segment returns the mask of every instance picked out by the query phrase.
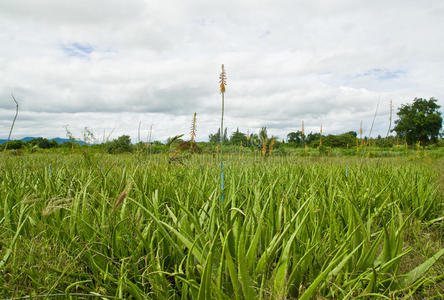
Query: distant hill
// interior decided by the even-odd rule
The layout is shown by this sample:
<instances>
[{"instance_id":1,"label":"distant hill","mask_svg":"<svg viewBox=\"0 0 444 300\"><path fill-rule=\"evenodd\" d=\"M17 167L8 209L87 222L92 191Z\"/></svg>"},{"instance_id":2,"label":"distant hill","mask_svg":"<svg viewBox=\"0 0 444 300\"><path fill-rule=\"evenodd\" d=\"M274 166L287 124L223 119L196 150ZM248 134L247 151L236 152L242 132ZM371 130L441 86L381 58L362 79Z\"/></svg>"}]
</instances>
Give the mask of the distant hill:
<instances>
[{"instance_id":1,"label":"distant hill","mask_svg":"<svg viewBox=\"0 0 444 300\"><path fill-rule=\"evenodd\" d=\"M33 139L37 139L37 137L27 137L20 139L24 142L27 142Z\"/></svg>"},{"instance_id":2,"label":"distant hill","mask_svg":"<svg viewBox=\"0 0 444 300\"><path fill-rule=\"evenodd\" d=\"M55 140L58 144L69 143L70 141L69 139L56 137L57 138L52 138L47 140ZM19 140L22 140L20 141L27 142L33 139L37 139L41 137L25 137ZM86 142L76 140L75 142L80 145L84 145L85 143ZM7 139L0 139L0 144L3 144L7 142Z\"/></svg>"},{"instance_id":3,"label":"distant hill","mask_svg":"<svg viewBox=\"0 0 444 300\"><path fill-rule=\"evenodd\" d=\"M69 139L56 137L56 138L51 139L51 140L55 140L57 143L61 144L66 143L70 143L70 140ZM75 142L78 144L82 145L86 144L86 143L82 141L76 140Z\"/></svg>"}]
</instances>

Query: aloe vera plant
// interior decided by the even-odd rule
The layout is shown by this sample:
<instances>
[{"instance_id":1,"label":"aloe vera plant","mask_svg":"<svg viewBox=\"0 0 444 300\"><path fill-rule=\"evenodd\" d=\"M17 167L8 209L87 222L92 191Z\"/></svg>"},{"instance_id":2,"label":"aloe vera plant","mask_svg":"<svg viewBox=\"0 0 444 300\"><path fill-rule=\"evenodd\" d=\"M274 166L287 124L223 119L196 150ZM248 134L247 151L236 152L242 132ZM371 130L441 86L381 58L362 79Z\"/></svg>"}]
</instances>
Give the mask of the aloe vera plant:
<instances>
[{"instance_id":1,"label":"aloe vera plant","mask_svg":"<svg viewBox=\"0 0 444 300\"><path fill-rule=\"evenodd\" d=\"M168 155L150 155L144 162L132 155L106 155L92 154L87 158L79 155L34 154L24 157L6 157L0 177L0 299L36 295L47 297L53 295L116 298L163 299L282 299L381 297L393 298L407 296L439 297L443 266L443 204L439 184L439 175L432 166L434 161L418 164L402 158L374 160L350 158L311 160L307 157L289 159L277 156L267 162L248 155L241 162L226 160L225 201L220 200L219 162L209 155L195 155L181 165L168 164ZM50 175L47 165L53 166Z\"/></svg>"}]
</instances>

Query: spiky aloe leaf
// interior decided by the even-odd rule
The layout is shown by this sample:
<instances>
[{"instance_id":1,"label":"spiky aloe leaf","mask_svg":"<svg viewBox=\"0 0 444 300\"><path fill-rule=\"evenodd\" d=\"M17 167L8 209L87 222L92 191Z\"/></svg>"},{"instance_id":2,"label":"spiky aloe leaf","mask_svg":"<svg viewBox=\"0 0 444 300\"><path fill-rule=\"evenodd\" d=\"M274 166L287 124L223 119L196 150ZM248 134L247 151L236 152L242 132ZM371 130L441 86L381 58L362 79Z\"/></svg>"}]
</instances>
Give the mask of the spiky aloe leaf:
<instances>
[{"instance_id":1,"label":"spiky aloe leaf","mask_svg":"<svg viewBox=\"0 0 444 300\"><path fill-rule=\"evenodd\" d=\"M423 263L412 270L408 273L406 275L398 284L398 288L402 289L406 288L410 286L423 276L440 258L440 257L444 255L444 248L442 248L430 258Z\"/></svg>"}]
</instances>

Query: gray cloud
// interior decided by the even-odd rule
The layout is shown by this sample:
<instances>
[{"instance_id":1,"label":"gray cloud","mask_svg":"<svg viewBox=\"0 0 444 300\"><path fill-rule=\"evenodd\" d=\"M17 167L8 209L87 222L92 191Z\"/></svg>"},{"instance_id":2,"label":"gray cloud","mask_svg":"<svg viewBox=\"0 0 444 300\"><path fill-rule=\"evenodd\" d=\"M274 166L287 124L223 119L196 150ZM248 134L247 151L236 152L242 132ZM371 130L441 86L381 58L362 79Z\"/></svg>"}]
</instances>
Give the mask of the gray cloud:
<instances>
[{"instance_id":1,"label":"gray cloud","mask_svg":"<svg viewBox=\"0 0 444 300\"><path fill-rule=\"evenodd\" d=\"M326 134L359 129L360 120L369 128L378 100L380 104L374 134L385 134L388 126L388 103L392 99L395 107L419 97L435 97L444 105L443 60L444 40L444 4L440 1L381 1L363 2L346 0L330 2L320 1L176 1L163 3L156 1L43 1L5 0L0 2L0 114L0 136L6 136L15 110L9 95L13 92L20 101L21 111L13 136L64 136L63 125L69 124L78 136L85 125L102 134L114 128L114 134L127 133L136 139L138 122L142 121L146 128L155 123L153 133L158 140L187 131L193 113L198 112L199 138L206 139L208 134L217 130L220 116L220 98L217 81L221 63L225 63L229 75L226 97L226 123L229 128L254 131L268 125L270 133L283 137L289 130L298 130L303 119L308 130L317 131L322 122Z\"/></svg>"}]
</instances>

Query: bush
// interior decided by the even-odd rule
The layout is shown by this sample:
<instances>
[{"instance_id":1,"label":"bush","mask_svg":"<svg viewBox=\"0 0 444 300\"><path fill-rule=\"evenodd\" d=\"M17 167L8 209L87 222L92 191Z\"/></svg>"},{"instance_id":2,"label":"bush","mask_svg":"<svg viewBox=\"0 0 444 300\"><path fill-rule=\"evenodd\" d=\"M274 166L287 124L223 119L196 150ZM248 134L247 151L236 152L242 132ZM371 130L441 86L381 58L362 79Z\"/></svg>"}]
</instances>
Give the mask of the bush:
<instances>
[{"instance_id":1,"label":"bush","mask_svg":"<svg viewBox=\"0 0 444 300\"><path fill-rule=\"evenodd\" d=\"M331 147L329 147L324 145L320 145L318 148L320 154L322 155L326 155L331 151Z\"/></svg>"},{"instance_id":2,"label":"bush","mask_svg":"<svg viewBox=\"0 0 444 300\"><path fill-rule=\"evenodd\" d=\"M132 152L132 147L130 137L127 135L123 135L118 138L106 144L106 151L109 153L114 154L128 152Z\"/></svg>"},{"instance_id":3,"label":"bush","mask_svg":"<svg viewBox=\"0 0 444 300\"><path fill-rule=\"evenodd\" d=\"M46 149L58 147L58 143L54 140L51 140L51 141L45 138L41 138L41 137L39 138L30 140L25 144L33 146L38 146L39 148Z\"/></svg>"},{"instance_id":4,"label":"bush","mask_svg":"<svg viewBox=\"0 0 444 300\"><path fill-rule=\"evenodd\" d=\"M15 149L13 150L17 149L21 149L24 148L25 144L23 141L19 140L12 140L14 141L9 141L7 144L7 149L12 149L10 150ZM6 146L6 142L5 145L3 146Z\"/></svg>"}]
</instances>

